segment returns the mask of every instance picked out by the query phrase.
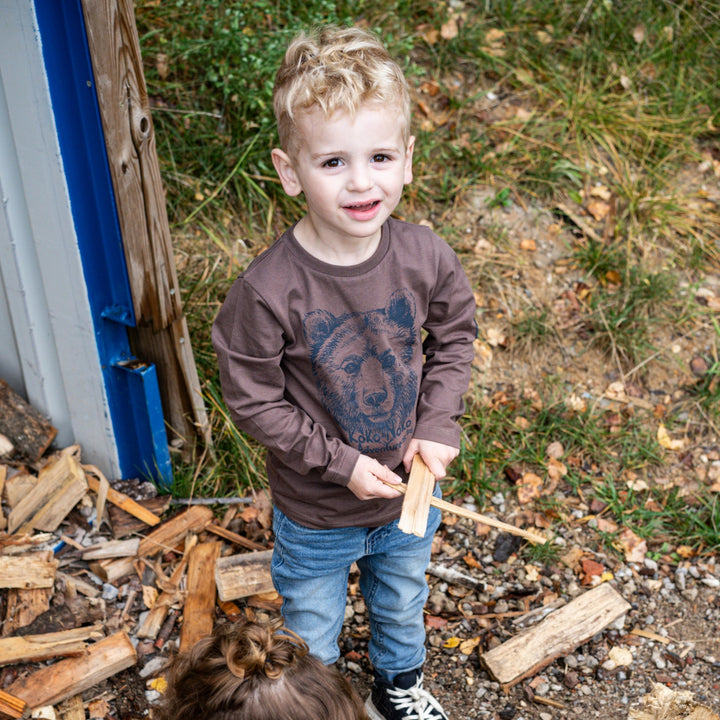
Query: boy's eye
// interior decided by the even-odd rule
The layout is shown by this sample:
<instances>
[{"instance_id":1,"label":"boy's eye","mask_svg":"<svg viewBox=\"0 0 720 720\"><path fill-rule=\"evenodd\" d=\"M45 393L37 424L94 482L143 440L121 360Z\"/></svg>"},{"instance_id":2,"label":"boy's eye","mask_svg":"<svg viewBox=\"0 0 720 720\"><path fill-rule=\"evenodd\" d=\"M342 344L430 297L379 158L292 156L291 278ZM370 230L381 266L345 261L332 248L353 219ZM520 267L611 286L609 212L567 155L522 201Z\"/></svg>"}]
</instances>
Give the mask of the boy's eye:
<instances>
[{"instance_id":1,"label":"boy's eye","mask_svg":"<svg viewBox=\"0 0 720 720\"><path fill-rule=\"evenodd\" d=\"M391 158L387 155L383 153L378 153L372 156L372 162L379 163L390 161L393 158Z\"/></svg>"},{"instance_id":2,"label":"boy's eye","mask_svg":"<svg viewBox=\"0 0 720 720\"><path fill-rule=\"evenodd\" d=\"M322 166L325 167L331 168L335 168L340 166L342 162L340 158L332 158L330 159L325 161Z\"/></svg>"}]
</instances>

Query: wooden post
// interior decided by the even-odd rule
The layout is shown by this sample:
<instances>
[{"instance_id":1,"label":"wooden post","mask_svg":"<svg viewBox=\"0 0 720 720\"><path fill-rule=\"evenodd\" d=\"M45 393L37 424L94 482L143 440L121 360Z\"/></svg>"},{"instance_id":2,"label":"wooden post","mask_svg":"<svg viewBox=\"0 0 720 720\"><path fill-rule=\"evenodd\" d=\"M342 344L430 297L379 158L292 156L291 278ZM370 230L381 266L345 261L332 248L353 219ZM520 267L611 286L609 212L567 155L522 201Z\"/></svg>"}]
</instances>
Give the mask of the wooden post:
<instances>
[{"instance_id":1,"label":"wooden post","mask_svg":"<svg viewBox=\"0 0 720 720\"><path fill-rule=\"evenodd\" d=\"M129 333L133 351L139 358L156 366L165 416L177 437L184 439L189 447L198 435L207 447L212 447L209 424L203 402L186 321L182 309L180 293L147 93L132 0L82 0L84 14L111 174L113 182L137 324Z\"/></svg>"}]
</instances>

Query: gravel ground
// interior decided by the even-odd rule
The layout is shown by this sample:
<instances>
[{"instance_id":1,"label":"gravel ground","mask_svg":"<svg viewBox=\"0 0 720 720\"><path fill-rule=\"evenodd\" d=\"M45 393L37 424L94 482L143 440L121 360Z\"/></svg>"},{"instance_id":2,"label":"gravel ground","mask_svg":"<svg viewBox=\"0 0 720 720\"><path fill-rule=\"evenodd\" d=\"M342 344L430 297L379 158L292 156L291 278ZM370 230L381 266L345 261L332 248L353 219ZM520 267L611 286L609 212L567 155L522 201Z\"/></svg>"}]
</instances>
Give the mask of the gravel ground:
<instances>
[{"instance_id":1,"label":"gravel ground","mask_svg":"<svg viewBox=\"0 0 720 720\"><path fill-rule=\"evenodd\" d=\"M583 530L569 530L555 541L563 546L556 564L524 563L511 551L514 544L507 535L492 532L479 538L473 522L462 520L441 527L433 565L454 569L478 582L476 589L430 576L431 593L428 605L428 656L425 667L426 684L440 700L451 719L549 720L553 718L627 718L629 709L637 708L656 682L678 691L692 691L696 700L717 712L720 708L720 566L714 556L676 564L648 559L641 563L627 563L589 549L583 541ZM582 584L577 565L579 553L603 565L609 581L632 607L624 617L577 648L509 689L503 689L483 667L479 655L525 630L533 621L532 609L543 607L543 603L569 601L591 588ZM362 599L350 597L345 631L343 667L362 693L371 682L365 653L366 633ZM620 655L628 665L616 665L611 658L613 647L630 650Z\"/></svg>"}]
</instances>

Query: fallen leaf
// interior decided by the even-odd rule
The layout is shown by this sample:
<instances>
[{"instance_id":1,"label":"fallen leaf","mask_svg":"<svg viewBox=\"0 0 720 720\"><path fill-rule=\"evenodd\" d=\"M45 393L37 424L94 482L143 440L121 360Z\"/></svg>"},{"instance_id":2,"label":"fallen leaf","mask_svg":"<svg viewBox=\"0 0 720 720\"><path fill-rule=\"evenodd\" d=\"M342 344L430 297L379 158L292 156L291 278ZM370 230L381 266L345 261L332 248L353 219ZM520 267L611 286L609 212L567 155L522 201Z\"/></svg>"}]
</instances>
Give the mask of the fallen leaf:
<instances>
[{"instance_id":1,"label":"fallen leaf","mask_svg":"<svg viewBox=\"0 0 720 720\"><path fill-rule=\"evenodd\" d=\"M446 23L442 25L440 33L441 37L446 40L450 40L455 38L458 34L458 25L456 17L451 17Z\"/></svg>"},{"instance_id":2,"label":"fallen leaf","mask_svg":"<svg viewBox=\"0 0 720 720\"><path fill-rule=\"evenodd\" d=\"M469 639L462 642L459 647L460 652L465 655L471 655L474 649L479 645L480 641L480 637L475 637L470 639Z\"/></svg>"},{"instance_id":3,"label":"fallen leaf","mask_svg":"<svg viewBox=\"0 0 720 720\"><path fill-rule=\"evenodd\" d=\"M615 646L609 650L609 657L616 667L625 666L630 666L634 659L632 652L627 648Z\"/></svg>"},{"instance_id":4,"label":"fallen leaf","mask_svg":"<svg viewBox=\"0 0 720 720\"><path fill-rule=\"evenodd\" d=\"M591 585L596 583L595 577L598 581L605 570L605 567L600 563L590 558L585 558L581 560L582 578L582 585Z\"/></svg>"},{"instance_id":5,"label":"fallen leaf","mask_svg":"<svg viewBox=\"0 0 720 720\"><path fill-rule=\"evenodd\" d=\"M517 486L517 493L518 501L522 504L526 504L540 497L543 481L539 476L533 473L525 473L522 477Z\"/></svg>"},{"instance_id":6,"label":"fallen leaf","mask_svg":"<svg viewBox=\"0 0 720 720\"><path fill-rule=\"evenodd\" d=\"M537 245L535 240L531 238L523 238L520 242L520 249L524 251L533 252L537 250Z\"/></svg>"},{"instance_id":7,"label":"fallen leaf","mask_svg":"<svg viewBox=\"0 0 720 720\"><path fill-rule=\"evenodd\" d=\"M525 565L526 579L530 582L537 582L539 578L539 572L537 567L532 565Z\"/></svg>"},{"instance_id":8,"label":"fallen leaf","mask_svg":"<svg viewBox=\"0 0 720 720\"><path fill-rule=\"evenodd\" d=\"M639 24L633 29L632 34L634 40L637 44L641 44L645 40L646 34L646 29L643 24Z\"/></svg>"},{"instance_id":9,"label":"fallen leaf","mask_svg":"<svg viewBox=\"0 0 720 720\"><path fill-rule=\"evenodd\" d=\"M540 43L546 45L552 43L552 36L547 32L543 30L538 30L536 33L536 37Z\"/></svg>"},{"instance_id":10,"label":"fallen leaf","mask_svg":"<svg viewBox=\"0 0 720 720\"><path fill-rule=\"evenodd\" d=\"M158 596L158 592L157 588L150 586L142 585L142 592L143 602L148 609L152 609L156 602Z\"/></svg>"},{"instance_id":11,"label":"fallen leaf","mask_svg":"<svg viewBox=\"0 0 720 720\"><path fill-rule=\"evenodd\" d=\"M646 541L638 536L628 527L624 527L621 531L619 537L619 541L624 551L626 561L631 562L642 563L645 559L647 551L647 545Z\"/></svg>"},{"instance_id":12,"label":"fallen leaf","mask_svg":"<svg viewBox=\"0 0 720 720\"><path fill-rule=\"evenodd\" d=\"M546 454L549 458L558 459L562 457L564 453L564 448L561 442L557 441L552 441L546 448Z\"/></svg>"},{"instance_id":13,"label":"fallen leaf","mask_svg":"<svg viewBox=\"0 0 720 720\"><path fill-rule=\"evenodd\" d=\"M443 644L444 648L452 649L457 647L461 645L462 640L459 638L454 636L447 639Z\"/></svg>"},{"instance_id":14,"label":"fallen leaf","mask_svg":"<svg viewBox=\"0 0 720 720\"><path fill-rule=\"evenodd\" d=\"M505 333L502 329L491 327L486 329L485 333L488 344L494 347L505 345L507 338Z\"/></svg>"},{"instance_id":15,"label":"fallen leaf","mask_svg":"<svg viewBox=\"0 0 720 720\"><path fill-rule=\"evenodd\" d=\"M490 44L494 44L503 43L505 36L505 32L500 29L490 29L485 36L485 41Z\"/></svg>"},{"instance_id":16,"label":"fallen leaf","mask_svg":"<svg viewBox=\"0 0 720 720\"><path fill-rule=\"evenodd\" d=\"M670 450L681 450L684 446L684 440L680 439L672 439L664 425L661 422L658 426L657 435L657 442L664 448Z\"/></svg>"},{"instance_id":17,"label":"fallen leaf","mask_svg":"<svg viewBox=\"0 0 720 720\"><path fill-rule=\"evenodd\" d=\"M604 201L596 199L588 202L587 207L588 212L591 214L596 221L600 221L606 218L610 210L610 204Z\"/></svg>"},{"instance_id":18,"label":"fallen leaf","mask_svg":"<svg viewBox=\"0 0 720 720\"><path fill-rule=\"evenodd\" d=\"M448 620L434 615L425 615L425 624L428 628L435 629L441 629L448 624Z\"/></svg>"},{"instance_id":19,"label":"fallen leaf","mask_svg":"<svg viewBox=\"0 0 720 720\"><path fill-rule=\"evenodd\" d=\"M463 559L466 565L471 568L477 569L481 568L481 564L478 561L475 556L472 552L468 552Z\"/></svg>"}]
</instances>

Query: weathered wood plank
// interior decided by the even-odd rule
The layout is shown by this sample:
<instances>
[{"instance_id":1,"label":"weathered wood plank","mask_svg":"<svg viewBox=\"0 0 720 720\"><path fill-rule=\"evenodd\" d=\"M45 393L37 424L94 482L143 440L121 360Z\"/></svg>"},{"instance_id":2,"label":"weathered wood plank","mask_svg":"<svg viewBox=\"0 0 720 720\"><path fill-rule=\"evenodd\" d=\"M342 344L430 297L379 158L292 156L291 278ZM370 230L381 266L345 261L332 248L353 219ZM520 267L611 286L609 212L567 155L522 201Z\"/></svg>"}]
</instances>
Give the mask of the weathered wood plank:
<instances>
[{"instance_id":1,"label":"weathered wood plank","mask_svg":"<svg viewBox=\"0 0 720 720\"><path fill-rule=\"evenodd\" d=\"M62 521L87 491L87 484L84 473L75 458L67 454L61 454L44 466L39 473L37 482L27 494L13 508L8 519L8 530L11 534L17 531L28 533L34 528L49 531L55 531Z\"/></svg>"},{"instance_id":2,"label":"weathered wood plank","mask_svg":"<svg viewBox=\"0 0 720 720\"><path fill-rule=\"evenodd\" d=\"M54 583L58 564L57 560L47 560L38 554L33 555L0 555L0 588L34 589L52 587Z\"/></svg>"},{"instance_id":3,"label":"weathered wood plank","mask_svg":"<svg viewBox=\"0 0 720 720\"><path fill-rule=\"evenodd\" d=\"M200 506L191 506L188 510L177 515L163 523L141 540L137 555L144 556L150 556L173 549L189 532L199 533L207 527L214 519L214 515L210 507Z\"/></svg>"},{"instance_id":4,"label":"weathered wood plank","mask_svg":"<svg viewBox=\"0 0 720 720\"><path fill-rule=\"evenodd\" d=\"M103 628L101 624L83 627L50 633L12 637L0 639L0 665L5 665L17 662L28 662L47 659L61 656L76 655L82 653L88 645L88 640L96 640L104 636Z\"/></svg>"},{"instance_id":5,"label":"weathered wood plank","mask_svg":"<svg viewBox=\"0 0 720 720\"><path fill-rule=\"evenodd\" d=\"M112 558L129 557L133 557L137 554L140 543L140 538L131 538L123 540L114 540L101 543L85 548L82 554L83 560L95 560Z\"/></svg>"},{"instance_id":6,"label":"weathered wood plank","mask_svg":"<svg viewBox=\"0 0 720 720\"><path fill-rule=\"evenodd\" d=\"M188 563L188 574L187 581L188 593L185 601L183 613L183 623L180 635L180 652L191 649L198 640L211 634L214 623L214 612L216 597L215 565L220 553L221 547L220 541L210 541L196 545L191 551Z\"/></svg>"},{"instance_id":7,"label":"weathered wood plank","mask_svg":"<svg viewBox=\"0 0 720 720\"><path fill-rule=\"evenodd\" d=\"M630 609L630 604L608 583L603 583L574 599L563 607L553 612L537 625L480 656L481 662L496 681L508 687L534 674L558 658L566 655L611 624Z\"/></svg>"},{"instance_id":8,"label":"weathered wood plank","mask_svg":"<svg viewBox=\"0 0 720 720\"><path fill-rule=\"evenodd\" d=\"M183 312L163 189L132 1L128 0L82 0L111 174L114 187L137 325L129 330L133 352L144 361L156 365L165 416L178 437L188 440L199 436L207 448L213 447L186 321Z\"/></svg>"},{"instance_id":9,"label":"weathered wood plank","mask_svg":"<svg viewBox=\"0 0 720 720\"><path fill-rule=\"evenodd\" d=\"M272 556L272 550L247 553L219 558L216 564L215 572L218 595L222 601L229 601L274 590L270 570L270 564Z\"/></svg>"},{"instance_id":10,"label":"weathered wood plank","mask_svg":"<svg viewBox=\"0 0 720 720\"><path fill-rule=\"evenodd\" d=\"M38 411L30 405L9 386L4 380L0 380L0 432L7 436L18 450L31 461L35 462L43 455L57 435L57 429Z\"/></svg>"},{"instance_id":11,"label":"weathered wood plank","mask_svg":"<svg viewBox=\"0 0 720 720\"><path fill-rule=\"evenodd\" d=\"M79 694L111 676L137 663L136 652L126 632L119 632L89 646L82 656L66 659L42 668L31 675L19 678L7 688L8 692L26 702L31 709L56 704L68 698Z\"/></svg>"}]
</instances>

